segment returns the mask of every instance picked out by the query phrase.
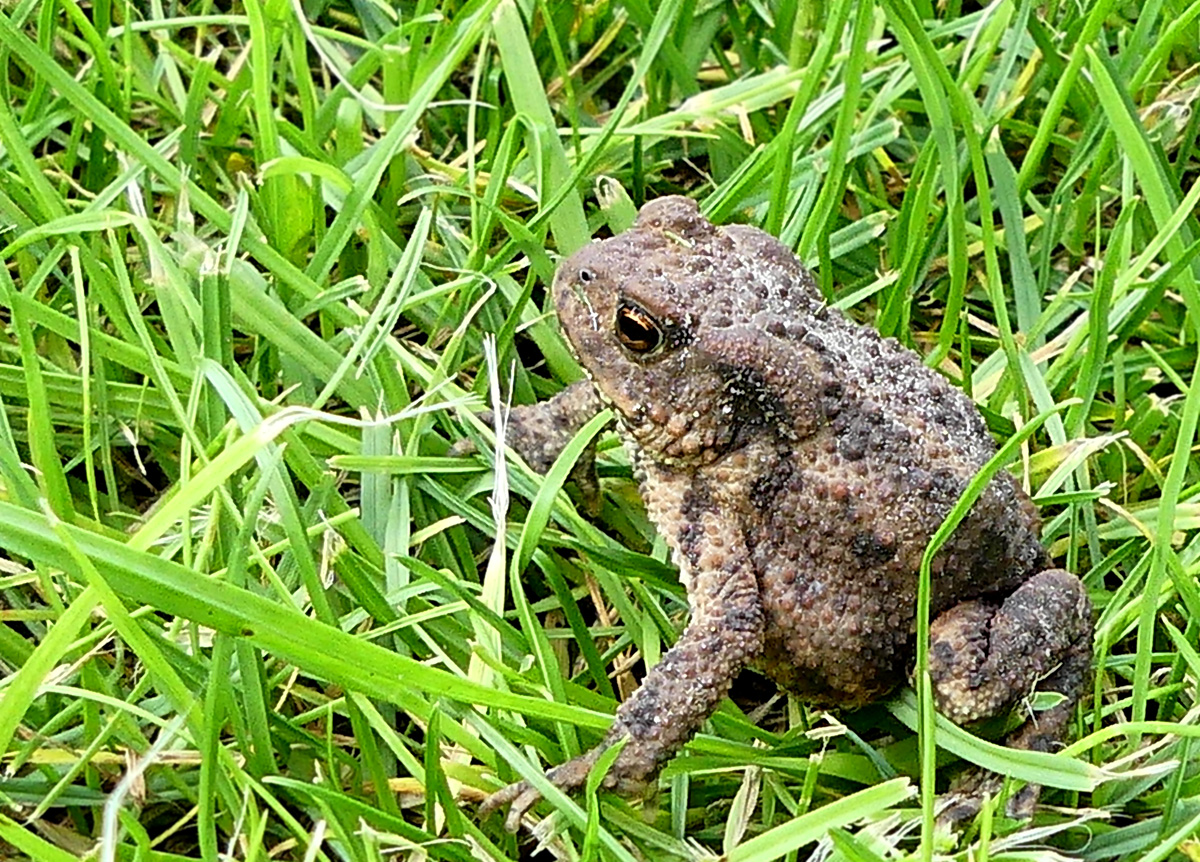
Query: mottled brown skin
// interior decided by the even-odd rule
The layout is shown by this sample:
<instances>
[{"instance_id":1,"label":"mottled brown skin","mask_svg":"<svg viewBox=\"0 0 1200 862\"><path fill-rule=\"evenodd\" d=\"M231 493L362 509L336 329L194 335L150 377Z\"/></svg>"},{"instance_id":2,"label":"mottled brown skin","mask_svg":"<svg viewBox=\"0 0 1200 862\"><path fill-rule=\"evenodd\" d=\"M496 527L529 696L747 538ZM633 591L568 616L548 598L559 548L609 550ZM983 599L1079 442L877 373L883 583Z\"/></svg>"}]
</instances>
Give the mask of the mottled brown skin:
<instances>
[{"instance_id":1,"label":"mottled brown skin","mask_svg":"<svg viewBox=\"0 0 1200 862\"><path fill-rule=\"evenodd\" d=\"M619 711L610 732L596 749L547 773L563 789L580 786L598 755L619 739L629 739L606 778L607 786L630 792L647 783L713 711L740 670L750 664L813 705L850 709L875 701L904 684L915 652L915 598L919 561L931 536L995 447L973 403L906 349L825 306L808 272L778 240L750 226L713 227L688 198L668 197L646 204L632 230L583 249L561 265L552 290L562 328L604 402L612 406L635 465L649 515L671 548L689 596L691 619L682 635ZM1065 699L1014 733L1008 744L1046 750L1062 737L1088 679L1092 626L1086 590L1073 574L1048 568L1033 506L1009 474L993 480L933 563L931 672L939 709L958 723L1000 714L1036 689L1061 692ZM510 803L510 829L540 795L521 782L489 797L486 810ZM995 789L986 778L970 777L955 802L964 816L977 808L979 794ZM1015 801L1014 813L1027 814L1037 797L1033 787Z\"/></svg>"}]
</instances>

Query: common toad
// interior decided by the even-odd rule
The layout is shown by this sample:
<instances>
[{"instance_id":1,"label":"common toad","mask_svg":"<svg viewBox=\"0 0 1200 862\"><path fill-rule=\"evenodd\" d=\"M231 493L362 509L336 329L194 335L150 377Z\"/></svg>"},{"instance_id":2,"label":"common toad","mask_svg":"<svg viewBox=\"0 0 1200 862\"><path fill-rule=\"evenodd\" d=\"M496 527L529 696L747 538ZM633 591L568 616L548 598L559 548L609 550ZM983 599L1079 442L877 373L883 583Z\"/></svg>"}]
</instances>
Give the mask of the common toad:
<instances>
[{"instance_id":1,"label":"common toad","mask_svg":"<svg viewBox=\"0 0 1200 862\"><path fill-rule=\"evenodd\" d=\"M714 227L688 198L667 196L644 205L632 230L584 248L560 265L552 293L562 328L602 401L613 408L651 519L670 547L689 596L690 621L679 639L622 706L600 746L546 773L559 788L578 788L603 750L629 737L603 783L624 793L640 790L701 726L744 667L751 666L814 705L850 709L878 700L904 683L914 658L917 571L924 549L971 479L996 450L975 404L907 349L825 305L809 272L781 242L752 226ZM1011 475L995 476L933 563L930 667L938 709L959 724L1000 714L1035 689L1065 696L1010 736L1008 745L1047 751L1061 739L1087 683L1091 659L1092 613L1084 587L1072 573L1050 567L1033 506ZM600 407L584 384L566 389L552 423L562 442ZM523 781L489 796L484 811L510 804L509 829L541 796ZM1010 813L1028 814L1037 798L1031 786L1010 801ZM968 813L980 788L977 777L960 801Z\"/></svg>"}]
</instances>

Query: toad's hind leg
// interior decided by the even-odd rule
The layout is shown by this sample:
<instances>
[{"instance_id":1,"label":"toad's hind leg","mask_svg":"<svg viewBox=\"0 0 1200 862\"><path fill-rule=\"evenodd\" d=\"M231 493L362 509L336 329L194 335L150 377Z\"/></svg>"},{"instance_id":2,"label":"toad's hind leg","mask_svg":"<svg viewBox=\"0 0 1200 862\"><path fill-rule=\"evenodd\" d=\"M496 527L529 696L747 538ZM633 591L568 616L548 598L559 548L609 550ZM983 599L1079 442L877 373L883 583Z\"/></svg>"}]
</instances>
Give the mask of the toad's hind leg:
<instances>
[{"instance_id":1,"label":"toad's hind leg","mask_svg":"<svg viewBox=\"0 0 1200 862\"><path fill-rule=\"evenodd\" d=\"M930 672L938 709L958 724L1001 714L1006 708L1036 691L1062 694L1061 702L1035 715L1008 737L1006 744L1015 748L1048 752L1065 738L1074 709L1088 686L1092 654L1091 607L1081 580L1064 570L1046 570L1031 578L1000 603L977 600L956 605L932 622L930 636ZM952 786L950 804L942 819L953 822L970 818L978 810L984 796L999 791L1002 777L979 770L970 770ZM1008 813L1016 817L1030 816L1041 788L1030 784L1009 800Z\"/></svg>"}]
</instances>

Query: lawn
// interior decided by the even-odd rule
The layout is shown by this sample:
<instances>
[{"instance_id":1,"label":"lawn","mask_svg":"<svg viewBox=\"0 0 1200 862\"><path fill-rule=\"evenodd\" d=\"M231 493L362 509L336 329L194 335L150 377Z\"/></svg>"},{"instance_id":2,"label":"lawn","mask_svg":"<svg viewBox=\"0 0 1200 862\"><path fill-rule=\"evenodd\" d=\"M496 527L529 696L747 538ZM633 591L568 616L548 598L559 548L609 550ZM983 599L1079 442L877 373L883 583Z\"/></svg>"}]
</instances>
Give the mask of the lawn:
<instances>
[{"instance_id":1,"label":"lawn","mask_svg":"<svg viewBox=\"0 0 1200 862\"><path fill-rule=\"evenodd\" d=\"M6 0L0 10L0 607L0 858L403 860L954 859L1200 860L1200 462L1195 459L1200 351L1200 0L997 0L983 7L960 0L756 0L383 2L379 0ZM629 225L639 204L666 193L692 196L714 223L753 223L778 236L812 267L827 301L910 347L976 402L1042 514L1045 547L1086 584L1095 608L1095 680L1066 751L1021 757L933 717L923 677L890 702L848 714L814 711L749 672L643 802L605 794L551 795L517 836L476 810L487 793L587 749L686 622L685 596L613 432L592 422L544 478L494 452L487 404L544 400L581 375L546 302L558 258ZM987 809L957 834L934 829L934 803L964 759L1047 785L1032 822ZM568 478L573 459L597 437L603 506L590 513Z\"/></svg>"}]
</instances>

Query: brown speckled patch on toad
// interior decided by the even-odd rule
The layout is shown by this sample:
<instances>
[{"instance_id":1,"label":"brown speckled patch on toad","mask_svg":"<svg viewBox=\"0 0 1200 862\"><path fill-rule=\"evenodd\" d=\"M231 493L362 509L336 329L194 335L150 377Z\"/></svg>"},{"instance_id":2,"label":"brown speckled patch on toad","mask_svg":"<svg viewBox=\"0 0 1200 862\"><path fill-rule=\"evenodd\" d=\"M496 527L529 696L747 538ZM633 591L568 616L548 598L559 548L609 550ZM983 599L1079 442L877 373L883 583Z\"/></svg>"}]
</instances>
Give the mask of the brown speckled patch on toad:
<instances>
[{"instance_id":1,"label":"brown speckled patch on toad","mask_svg":"<svg viewBox=\"0 0 1200 862\"><path fill-rule=\"evenodd\" d=\"M604 742L591 752L549 771L548 778L565 789L581 785L599 753L619 739L628 739L604 783L627 792L641 787L697 731L743 667L753 664L785 688L818 705L851 709L887 695L904 682L913 658L916 573L925 546L969 481L996 450L973 403L910 352L825 306L808 272L782 243L753 227L713 227L689 199L668 196L645 205L631 231L586 247L561 265L552 290L561 325L603 401L611 405L636 466L649 516L671 548L689 596L691 618L682 636L620 710ZM1077 577L1048 567L1033 507L1010 475L995 477L934 563L931 667L939 708L957 722L999 714L1036 687L1065 694L1063 702L1011 737L1009 744L1046 749L1062 737L1090 672L1092 623L1087 595ZM484 810L511 803L510 829L540 795L520 782L489 797ZM988 781L973 776L956 801L962 817L974 810ZM1028 813L1038 792L1032 787L1012 802L1013 813Z\"/></svg>"}]
</instances>

